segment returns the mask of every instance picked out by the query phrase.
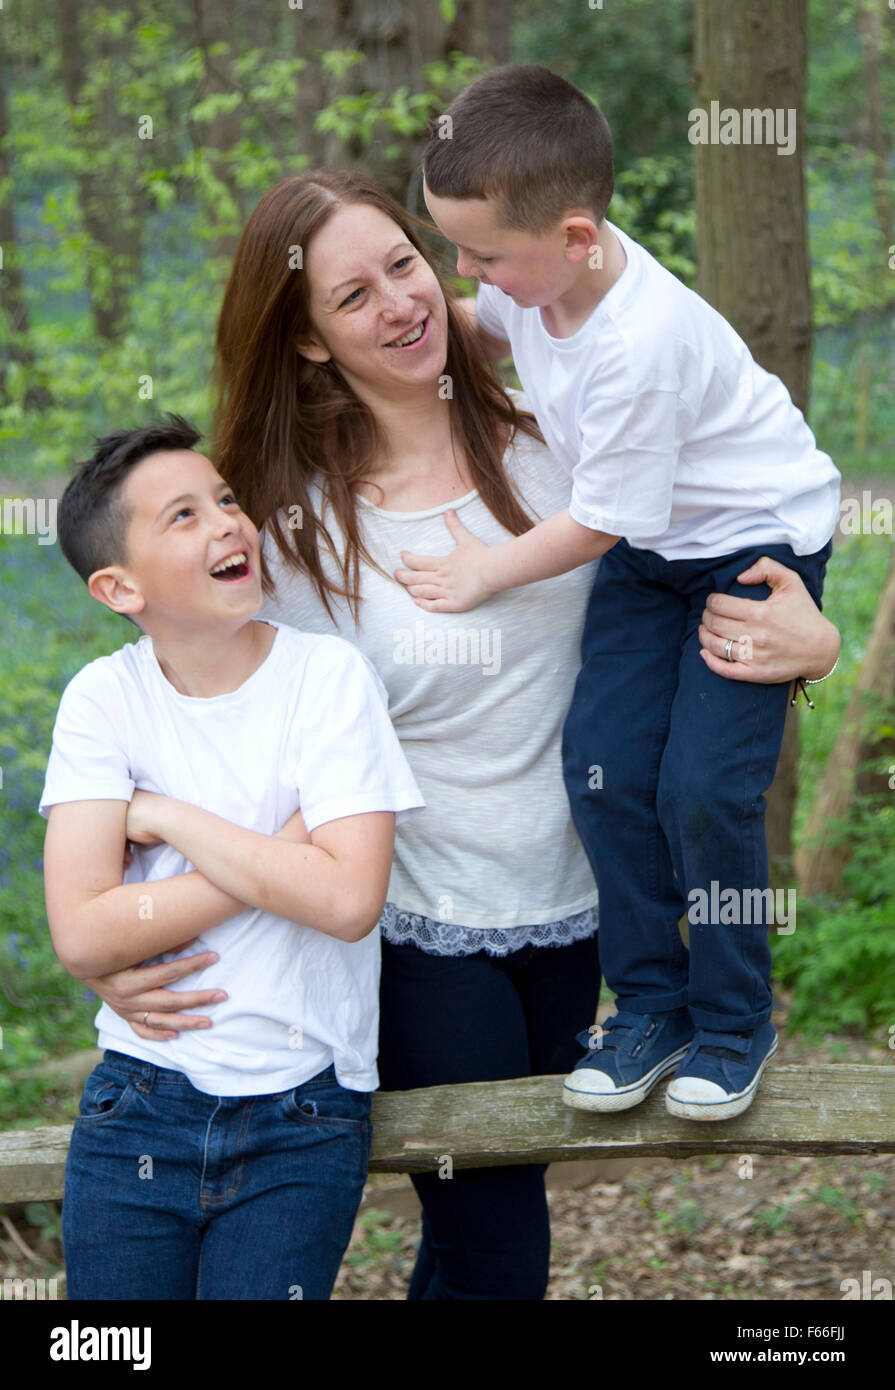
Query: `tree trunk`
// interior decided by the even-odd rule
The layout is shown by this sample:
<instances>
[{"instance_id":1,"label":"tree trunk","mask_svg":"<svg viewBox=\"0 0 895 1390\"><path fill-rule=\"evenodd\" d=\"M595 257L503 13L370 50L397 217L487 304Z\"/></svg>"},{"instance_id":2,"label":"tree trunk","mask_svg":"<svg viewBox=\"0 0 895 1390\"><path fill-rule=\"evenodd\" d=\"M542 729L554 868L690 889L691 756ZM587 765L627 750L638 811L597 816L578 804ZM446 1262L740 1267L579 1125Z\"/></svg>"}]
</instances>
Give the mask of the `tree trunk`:
<instances>
[{"instance_id":1,"label":"tree trunk","mask_svg":"<svg viewBox=\"0 0 895 1390\"><path fill-rule=\"evenodd\" d=\"M868 142L873 162L872 178L875 210L884 246L888 257L888 248L895 240L895 218L893 214L889 160L889 144L886 126L881 81L882 45L882 20L879 8L869 0L856 0L858 29L863 53L867 87Z\"/></svg>"},{"instance_id":2,"label":"tree trunk","mask_svg":"<svg viewBox=\"0 0 895 1390\"><path fill-rule=\"evenodd\" d=\"M795 123L796 151L778 155L776 144L696 144L695 149L698 292L721 312L745 340L758 363L784 381L796 405L805 412L808 403L812 326L804 183L801 151L806 75L807 20L804 0L695 0L694 106L710 112L712 100L741 112L757 108L788 113L782 134ZM797 783L798 728L794 710L790 710L776 779L768 795L767 830L772 880L787 879L792 863L792 819Z\"/></svg>"},{"instance_id":3,"label":"tree trunk","mask_svg":"<svg viewBox=\"0 0 895 1390\"><path fill-rule=\"evenodd\" d=\"M81 30L80 8L66 0L57 0L57 10L61 76L69 111L73 141L80 145L86 157L76 177L83 222L93 244L86 255L86 274L88 295L97 335L113 344L123 336L127 325L130 289L139 277L141 258L141 228L133 197L115 162L115 144L122 134L111 74L102 93L102 109L91 110L88 124L77 118L84 85L85 67ZM99 54L111 70L117 51L105 35L99 39ZM135 155L142 144L135 130L132 135Z\"/></svg>"},{"instance_id":4,"label":"tree trunk","mask_svg":"<svg viewBox=\"0 0 895 1390\"><path fill-rule=\"evenodd\" d=\"M326 163L326 139L315 127L315 116L330 100L330 85L327 74L320 60L320 53L339 46L335 41L334 14L336 7L334 0L326 3L288 12L292 25L292 49L294 57L302 60L305 66L297 75L296 125L295 140L301 153L307 157L309 169L313 169Z\"/></svg>"},{"instance_id":5,"label":"tree trunk","mask_svg":"<svg viewBox=\"0 0 895 1390\"><path fill-rule=\"evenodd\" d=\"M423 64L446 59L454 49L481 56L485 42L484 0L456 0L454 20L448 25L436 0L333 0L333 47L361 51L365 60L350 70L342 81L329 83L329 99L338 94L391 93L403 85L412 94L425 90ZM380 125L366 147L357 140L343 142L335 136L328 136L324 148L325 162L357 170L372 178L402 204L408 202L408 189L422 153L426 136L416 138L395 134Z\"/></svg>"},{"instance_id":6,"label":"tree trunk","mask_svg":"<svg viewBox=\"0 0 895 1390\"><path fill-rule=\"evenodd\" d=\"M6 316L10 331L6 357L0 356L0 399L8 395L7 364L15 364L22 369L25 383L24 400L26 409L44 410L51 402L51 396L43 376L39 373L35 357L30 345L29 322L19 248L16 237L16 224L11 165L7 145L10 133L5 86L5 55L0 45L0 246L4 258L0 281L0 311Z\"/></svg>"},{"instance_id":7,"label":"tree trunk","mask_svg":"<svg viewBox=\"0 0 895 1390\"><path fill-rule=\"evenodd\" d=\"M196 43L203 56L204 75L200 90L200 98L218 94L230 96L239 90L232 70L232 56L234 52L234 21L232 0L194 0ZM210 152L210 164L214 176L226 190L235 210L239 227L229 231L221 230L211 243L211 255L231 259L235 253L245 216L244 197L236 179L230 152L240 138L242 119L239 107L233 110L222 110L197 129L197 142ZM213 225L220 223L222 210L219 204L208 208Z\"/></svg>"},{"instance_id":8,"label":"tree trunk","mask_svg":"<svg viewBox=\"0 0 895 1390\"><path fill-rule=\"evenodd\" d=\"M485 11L485 44L486 52L497 66L507 65L510 60L510 25L509 0L488 0Z\"/></svg>"},{"instance_id":9,"label":"tree trunk","mask_svg":"<svg viewBox=\"0 0 895 1390\"><path fill-rule=\"evenodd\" d=\"M864 725L868 710L881 700L891 702L895 693L895 551L893 547L889 570L860 672L839 731L836 744L827 762L795 860L800 892L808 896L820 892L837 893L849 855L848 846L838 842L837 825L848 813L857 793L873 796L875 800L891 799L889 767L893 761L893 743L885 722L882 732L866 734ZM859 772L868 762L873 768Z\"/></svg>"}]
</instances>

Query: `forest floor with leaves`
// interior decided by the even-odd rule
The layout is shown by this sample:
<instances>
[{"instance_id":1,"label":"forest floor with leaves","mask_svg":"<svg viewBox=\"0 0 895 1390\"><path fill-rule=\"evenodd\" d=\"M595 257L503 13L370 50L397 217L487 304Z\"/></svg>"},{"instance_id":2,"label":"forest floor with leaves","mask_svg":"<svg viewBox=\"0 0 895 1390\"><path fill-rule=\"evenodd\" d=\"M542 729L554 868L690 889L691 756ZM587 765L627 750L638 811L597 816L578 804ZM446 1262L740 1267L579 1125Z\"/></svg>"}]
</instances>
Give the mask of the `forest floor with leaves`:
<instances>
[{"instance_id":1,"label":"forest floor with leaves","mask_svg":"<svg viewBox=\"0 0 895 1390\"><path fill-rule=\"evenodd\" d=\"M895 1157L888 1155L864 1158L755 1158L751 1179L740 1178L738 1158L707 1158L675 1164L662 1159L633 1163L625 1176L548 1193L552 1227L551 1274L547 1300L840 1300L843 1296L842 1281L850 1278L862 1283L864 1270L895 1285ZM404 1299L419 1237L419 1220L383 1210L369 1193L336 1286L334 1298L387 1300Z\"/></svg>"},{"instance_id":2,"label":"forest floor with leaves","mask_svg":"<svg viewBox=\"0 0 895 1390\"><path fill-rule=\"evenodd\" d=\"M651 1159L559 1164L547 1171L553 1242L548 1300L840 1300L845 1279L895 1280L895 1155L815 1157L732 1156L684 1160ZM404 1300L420 1234L418 1205L410 1180L398 1175L372 1175L334 1293L336 1300ZM58 1203L9 1206L0 1213L0 1277L56 1278L59 1298L65 1290ZM777 1063L862 1063L895 1066L895 1054L880 1041L833 1033L813 1047L784 1032L790 998L778 987L775 1019L780 1039Z\"/></svg>"}]
</instances>

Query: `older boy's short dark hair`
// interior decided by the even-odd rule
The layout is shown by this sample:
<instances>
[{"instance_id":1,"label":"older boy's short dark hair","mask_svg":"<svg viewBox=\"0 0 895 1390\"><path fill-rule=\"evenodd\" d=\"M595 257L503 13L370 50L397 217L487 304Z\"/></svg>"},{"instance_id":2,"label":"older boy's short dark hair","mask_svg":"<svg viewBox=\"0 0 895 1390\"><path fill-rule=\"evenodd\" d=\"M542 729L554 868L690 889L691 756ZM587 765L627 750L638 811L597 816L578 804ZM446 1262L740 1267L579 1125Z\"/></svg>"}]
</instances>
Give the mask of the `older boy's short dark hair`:
<instances>
[{"instance_id":1,"label":"older boy's short dark hair","mask_svg":"<svg viewBox=\"0 0 895 1390\"><path fill-rule=\"evenodd\" d=\"M490 70L461 92L448 109L449 125L437 116L429 122L429 139L423 154L423 171L427 187L439 198L495 198L499 225L538 234L548 231L571 207L591 208L599 225L605 215L614 187L611 132L604 116L581 90L542 66L510 65Z\"/></svg>"},{"instance_id":2,"label":"older boy's short dark hair","mask_svg":"<svg viewBox=\"0 0 895 1390\"><path fill-rule=\"evenodd\" d=\"M86 583L91 574L110 565L127 563L127 530L131 516L121 497L122 485L131 470L151 454L166 450L192 449L202 436L184 417L169 413L166 420L133 429L118 431L96 440L96 449L92 457L76 465L77 472L68 484L59 503L57 518L57 534L63 554Z\"/></svg>"}]
</instances>

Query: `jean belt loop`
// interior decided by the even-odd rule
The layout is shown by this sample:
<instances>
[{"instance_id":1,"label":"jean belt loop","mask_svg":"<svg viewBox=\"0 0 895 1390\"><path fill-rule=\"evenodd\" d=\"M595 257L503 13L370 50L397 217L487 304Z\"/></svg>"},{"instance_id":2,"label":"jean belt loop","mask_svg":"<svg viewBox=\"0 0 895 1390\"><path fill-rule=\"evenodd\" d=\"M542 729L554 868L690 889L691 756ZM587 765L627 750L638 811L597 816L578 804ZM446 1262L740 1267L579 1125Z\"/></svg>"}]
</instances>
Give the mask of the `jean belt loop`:
<instances>
[{"instance_id":1,"label":"jean belt loop","mask_svg":"<svg viewBox=\"0 0 895 1390\"><path fill-rule=\"evenodd\" d=\"M145 1093L150 1093L154 1090L157 1076L158 1069L155 1064L141 1060L139 1064L140 1074L140 1079L137 1083L138 1089Z\"/></svg>"}]
</instances>

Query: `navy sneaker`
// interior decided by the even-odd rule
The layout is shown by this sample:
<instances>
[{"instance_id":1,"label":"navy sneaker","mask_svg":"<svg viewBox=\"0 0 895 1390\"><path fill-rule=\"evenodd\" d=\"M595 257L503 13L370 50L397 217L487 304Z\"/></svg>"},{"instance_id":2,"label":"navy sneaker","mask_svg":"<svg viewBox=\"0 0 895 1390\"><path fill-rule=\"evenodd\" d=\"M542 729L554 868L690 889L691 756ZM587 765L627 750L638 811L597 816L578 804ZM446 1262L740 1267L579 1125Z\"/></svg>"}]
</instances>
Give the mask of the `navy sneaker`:
<instances>
[{"instance_id":1,"label":"navy sneaker","mask_svg":"<svg viewBox=\"0 0 895 1390\"><path fill-rule=\"evenodd\" d=\"M743 1113L752 1103L764 1068L779 1048L776 1030L769 1020L752 1031L725 1033L702 1029L697 1030L692 1044L666 1091L666 1108L672 1115L702 1121L723 1120Z\"/></svg>"},{"instance_id":2,"label":"navy sneaker","mask_svg":"<svg viewBox=\"0 0 895 1390\"><path fill-rule=\"evenodd\" d=\"M613 1112L633 1107L643 1101L659 1080L675 1069L686 1053L694 1031L687 1008L642 1015L622 1009L608 1019L602 1029L594 1028L578 1035L578 1042L589 1051L563 1083L563 1100L569 1106L590 1111Z\"/></svg>"}]
</instances>

